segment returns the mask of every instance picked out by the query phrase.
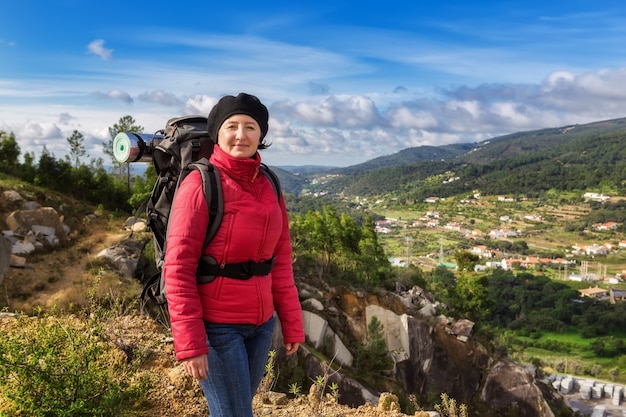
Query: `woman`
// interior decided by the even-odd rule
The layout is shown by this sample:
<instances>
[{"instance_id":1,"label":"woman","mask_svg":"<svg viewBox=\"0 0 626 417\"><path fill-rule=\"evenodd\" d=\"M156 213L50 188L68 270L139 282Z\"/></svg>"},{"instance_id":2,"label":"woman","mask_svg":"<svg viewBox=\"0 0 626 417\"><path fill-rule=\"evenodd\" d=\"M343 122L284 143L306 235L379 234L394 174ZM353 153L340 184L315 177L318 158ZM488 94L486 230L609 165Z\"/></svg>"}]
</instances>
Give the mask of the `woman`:
<instances>
[{"instance_id":1,"label":"woman","mask_svg":"<svg viewBox=\"0 0 626 417\"><path fill-rule=\"evenodd\" d=\"M258 150L269 147L264 141L268 128L269 110L254 96L242 93L237 96L225 96L209 111L208 132L215 145L210 161L219 171L223 191L224 213L219 230L209 245L203 248L209 213L202 190L200 174L194 170L181 184L173 202L168 232L164 269L167 299L176 356L188 374L201 383L212 417L252 417L252 399L262 379L272 339L275 311L280 321L286 354L294 354L304 339L302 313L293 276L290 238L286 208L282 194L278 200L271 182L259 172L261 160ZM196 284L196 270L200 256L210 256L221 266L249 262L256 264L273 264L269 273L240 279L218 276L208 284Z\"/></svg>"}]
</instances>

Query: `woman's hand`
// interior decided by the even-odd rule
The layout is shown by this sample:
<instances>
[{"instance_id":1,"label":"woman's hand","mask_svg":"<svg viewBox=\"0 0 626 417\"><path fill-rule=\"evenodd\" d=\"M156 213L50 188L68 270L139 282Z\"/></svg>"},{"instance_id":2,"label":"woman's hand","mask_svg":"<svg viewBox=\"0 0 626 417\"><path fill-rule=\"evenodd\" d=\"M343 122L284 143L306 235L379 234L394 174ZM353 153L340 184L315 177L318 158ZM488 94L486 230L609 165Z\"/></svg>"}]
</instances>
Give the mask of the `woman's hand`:
<instances>
[{"instance_id":1,"label":"woman's hand","mask_svg":"<svg viewBox=\"0 0 626 417\"><path fill-rule=\"evenodd\" d=\"M208 378L208 357L207 354L185 359L181 361L186 372L191 376L197 380L202 380Z\"/></svg>"},{"instance_id":2,"label":"woman's hand","mask_svg":"<svg viewBox=\"0 0 626 417\"><path fill-rule=\"evenodd\" d=\"M287 343L283 346L285 346L287 355L290 355L294 353L298 350L300 343Z\"/></svg>"}]
</instances>

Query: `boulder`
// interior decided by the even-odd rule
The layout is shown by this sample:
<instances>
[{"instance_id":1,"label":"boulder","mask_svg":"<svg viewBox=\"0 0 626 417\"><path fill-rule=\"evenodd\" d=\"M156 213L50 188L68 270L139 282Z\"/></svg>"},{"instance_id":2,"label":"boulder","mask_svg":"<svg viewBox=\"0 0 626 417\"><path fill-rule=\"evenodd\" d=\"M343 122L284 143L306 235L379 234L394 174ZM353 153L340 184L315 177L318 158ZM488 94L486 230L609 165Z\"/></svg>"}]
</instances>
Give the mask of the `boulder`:
<instances>
[{"instance_id":1,"label":"boulder","mask_svg":"<svg viewBox=\"0 0 626 417\"><path fill-rule=\"evenodd\" d=\"M487 376L480 398L494 410L499 411L503 416L512 413L520 417L555 417L537 384L534 377L525 366L506 360L502 360L495 364Z\"/></svg>"},{"instance_id":2,"label":"boulder","mask_svg":"<svg viewBox=\"0 0 626 417\"><path fill-rule=\"evenodd\" d=\"M127 218L124 224L126 229L128 230L132 230L134 232L143 232L147 230L147 225L145 220L134 216Z\"/></svg>"},{"instance_id":3,"label":"boulder","mask_svg":"<svg viewBox=\"0 0 626 417\"><path fill-rule=\"evenodd\" d=\"M3 279L9 268L11 263L12 248L11 241L7 238L1 235L0 236L0 284L2 283Z\"/></svg>"},{"instance_id":4,"label":"boulder","mask_svg":"<svg viewBox=\"0 0 626 417\"><path fill-rule=\"evenodd\" d=\"M22 205L24 200L18 192L14 190L8 190L3 192L0 196L0 211L7 212L19 209Z\"/></svg>"},{"instance_id":5,"label":"boulder","mask_svg":"<svg viewBox=\"0 0 626 417\"><path fill-rule=\"evenodd\" d=\"M63 242L67 239L69 231L66 225L64 225L59 215L55 209L51 207L43 207L30 210L17 210L12 212L6 219L6 224L10 230L17 234L25 235L33 231L33 227L38 230L54 231L54 236Z\"/></svg>"},{"instance_id":6,"label":"boulder","mask_svg":"<svg viewBox=\"0 0 626 417\"><path fill-rule=\"evenodd\" d=\"M331 349L334 351L325 353L332 357L334 361L342 365L351 366L354 359L351 353L340 338L330 327L327 321L322 317L314 313L305 310L303 313L303 319L306 337L309 342L317 349Z\"/></svg>"},{"instance_id":7,"label":"boulder","mask_svg":"<svg viewBox=\"0 0 626 417\"><path fill-rule=\"evenodd\" d=\"M96 255L97 258L103 258L107 260L111 266L115 268L118 273L128 278L132 278L134 277L142 255L144 244L136 240L130 239L126 239L114 245L103 250Z\"/></svg>"}]
</instances>

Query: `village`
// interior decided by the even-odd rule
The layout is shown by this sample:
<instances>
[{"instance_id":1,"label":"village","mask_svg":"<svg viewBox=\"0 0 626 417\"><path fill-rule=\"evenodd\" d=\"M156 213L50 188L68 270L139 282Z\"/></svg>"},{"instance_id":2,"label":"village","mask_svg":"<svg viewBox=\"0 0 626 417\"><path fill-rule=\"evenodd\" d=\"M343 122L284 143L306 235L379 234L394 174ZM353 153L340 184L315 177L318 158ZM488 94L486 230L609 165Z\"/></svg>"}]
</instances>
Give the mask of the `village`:
<instances>
[{"instance_id":1,"label":"village","mask_svg":"<svg viewBox=\"0 0 626 417\"><path fill-rule=\"evenodd\" d=\"M476 255L479 260L475 267L476 272L491 269L544 271L551 268L556 279L590 284L587 288L580 288L581 295L615 303L626 301L626 237L617 230L622 224L612 221L591 224L582 234L571 234L570 241L560 241L558 246L563 255L550 257L534 255L532 242L541 234L554 234L551 230L559 221L553 213L546 214L546 210L519 212L519 206L508 213L493 217L498 219L481 223L463 218L459 213L450 209L450 202L438 197L429 197L424 200L426 210L418 213L415 219L386 217L375 222L375 229L382 241L403 240L406 244L401 256L391 256L390 261L397 266L405 266L409 263L426 265L418 259L434 259L437 265L453 268L457 267L450 260L450 241L459 242L456 246ZM477 205L488 210L496 206L501 208L509 204L519 203L518 199L510 196L483 197L476 192L471 198L458 201L462 205ZM432 241L438 234L440 243L438 250L422 254L410 248L411 242L425 236ZM484 243L494 241L528 241L528 253L523 255L514 251L502 251L498 246ZM602 194L586 193L582 197L583 201L607 202L612 198ZM410 237L418 232L420 237ZM495 223L496 227L484 227ZM611 258L610 266L605 260ZM624 263L614 261L622 258ZM444 236L447 243L444 251Z\"/></svg>"}]
</instances>

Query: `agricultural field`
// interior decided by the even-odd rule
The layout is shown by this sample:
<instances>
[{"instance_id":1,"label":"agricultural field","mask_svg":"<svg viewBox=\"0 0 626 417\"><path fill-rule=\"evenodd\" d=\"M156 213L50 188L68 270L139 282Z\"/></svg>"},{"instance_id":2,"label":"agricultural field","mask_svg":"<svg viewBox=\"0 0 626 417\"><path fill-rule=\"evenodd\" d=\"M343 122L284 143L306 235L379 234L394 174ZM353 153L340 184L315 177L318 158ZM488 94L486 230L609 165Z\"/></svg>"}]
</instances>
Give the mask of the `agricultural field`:
<instances>
[{"instance_id":1,"label":"agricultural field","mask_svg":"<svg viewBox=\"0 0 626 417\"><path fill-rule=\"evenodd\" d=\"M524 241L529 249L523 256L560 257L588 261L591 269L613 276L626 270L626 248L619 248L619 242L626 238L622 232L595 232L585 225L586 217L591 210L588 204L581 200L579 204L560 204L554 200L498 201L498 196L485 196L477 199L445 199L433 204L424 203L402 210L371 209L378 215L383 216L389 220L388 233L379 233L379 239L389 256L426 267L432 266L441 261L448 263L454 262L454 253L458 250L470 250L475 246L494 239L488 233L500 230L512 231L518 236L503 236L496 239L513 242ZM609 242L613 248L606 257L576 256L571 252L574 245L603 245ZM509 257L520 254L504 253Z\"/></svg>"},{"instance_id":2,"label":"agricultural field","mask_svg":"<svg viewBox=\"0 0 626 417\"><path fill-rule=\"evenodd\" d=\"M539 359L544 365L545 372L564 374L584 375L592 376L601 380L626 384L626 375L619 371L626 368L626 356L610 355L598 351L598 338L583 338L578 333L572 332L559 333L555 332L544 332L539 338L515 336L512 341L513 351L513 357L524 362L533 362L534 358ZM610 345L610 341L618 342L626 340L626 333L618 337L607 338L606 346Z\"/></svg>"}]
</instances>

